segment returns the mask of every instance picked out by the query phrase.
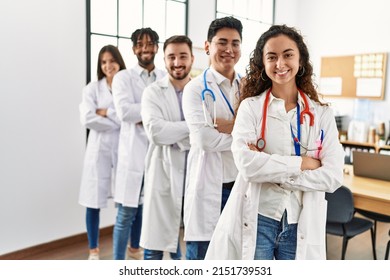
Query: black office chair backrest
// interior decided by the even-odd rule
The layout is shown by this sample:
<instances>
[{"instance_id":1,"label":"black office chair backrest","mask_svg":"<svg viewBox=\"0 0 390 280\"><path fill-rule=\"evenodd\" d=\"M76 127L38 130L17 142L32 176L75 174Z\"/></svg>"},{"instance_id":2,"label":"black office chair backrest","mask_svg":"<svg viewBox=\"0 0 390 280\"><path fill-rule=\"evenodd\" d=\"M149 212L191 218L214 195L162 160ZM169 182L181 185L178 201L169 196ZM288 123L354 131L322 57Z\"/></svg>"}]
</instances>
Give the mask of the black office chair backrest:
<instances>
[{"instance_id":1,"label":"black office chair backrest","mask_svg":"<svg viewBox=\"0 0 390 280\"><path fill-rule=\"evenodd\" d=\"M328 202L327 213L327 222L340 223L347 223L351 221L353 217L355 211L354 206L352 192L346 186L342 186L332 193L325 193L325 197Z\"/></svg>"}]
</instances>

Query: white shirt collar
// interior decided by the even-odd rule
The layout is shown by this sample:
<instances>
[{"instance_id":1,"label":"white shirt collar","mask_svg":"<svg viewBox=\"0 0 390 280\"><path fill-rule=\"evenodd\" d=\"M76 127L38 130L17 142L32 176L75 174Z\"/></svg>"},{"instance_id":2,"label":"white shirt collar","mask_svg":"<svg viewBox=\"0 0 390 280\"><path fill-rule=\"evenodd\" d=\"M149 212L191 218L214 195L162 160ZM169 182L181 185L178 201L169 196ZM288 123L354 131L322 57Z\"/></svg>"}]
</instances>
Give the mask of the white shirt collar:
<instances>
[{"instance_id":1,"label":"white shirt collar","mask_svg":"<svg viewBox=\"0 0 390 280\"><path fill-rule=\"evenodd\" d=\"M219 85L226 80L230 80L224 76L216 70L212 67L214 66L210 66L210 72L214 75L216 83ZM233 82L237 82L236 81L240 82L240 79L237 73L235 71L235 77Z\"/></svg>"}]
</instances>

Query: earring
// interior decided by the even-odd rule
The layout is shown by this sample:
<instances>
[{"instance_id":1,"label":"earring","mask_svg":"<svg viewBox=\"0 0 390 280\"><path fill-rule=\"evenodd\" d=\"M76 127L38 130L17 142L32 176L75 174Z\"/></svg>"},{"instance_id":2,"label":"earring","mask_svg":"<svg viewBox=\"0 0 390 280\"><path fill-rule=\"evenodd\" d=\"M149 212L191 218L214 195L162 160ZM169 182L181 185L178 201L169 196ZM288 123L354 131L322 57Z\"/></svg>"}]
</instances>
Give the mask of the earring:
<instances>
[{"instance_id":1,"label":"earring","mask_svg":"<svg viewBox=\"0 0 390 280\"><path fill-rule=\"evenodd\" d=\"M304 75L305 71L305 69L303 65L300 70L302 70L302 72L303 73L299 74L299 69L297 75L298 77L302 77Z\"/></svg>"},{"instance_id":2,"label":"earring","mask_svg":"<svg viewBox=\"0 0 390 280\"><path fill-rule=\"evenodd\" d=\"M207 50L206 53L208 55L211 53Z\"/></svg>"},{"instance_id":3,"label":"earring","mask_svg":"<svg viewBox=\"0 0 390 280\"><path fill-rule=\"evenodd\" d=\"M265 81L266 81L268 80L264 78L263 75L264 69L262 70L260 75L262 80ZM268 78L268 77L267 76L267 78Z\"/></svg>"}]
</instances>

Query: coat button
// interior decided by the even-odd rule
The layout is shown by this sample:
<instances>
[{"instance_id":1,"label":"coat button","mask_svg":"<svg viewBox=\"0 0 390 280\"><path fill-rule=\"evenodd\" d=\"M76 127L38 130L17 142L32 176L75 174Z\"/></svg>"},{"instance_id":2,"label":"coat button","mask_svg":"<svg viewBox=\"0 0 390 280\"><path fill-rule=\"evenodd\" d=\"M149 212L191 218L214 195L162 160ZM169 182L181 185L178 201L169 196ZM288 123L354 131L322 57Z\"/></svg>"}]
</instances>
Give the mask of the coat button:
<instances>
[{"instance_id":1,"label":"coat button","mask_svg":"<svg viewBox=\"0 0 390 280\"><path fill-rule=\"evenodd\" d=\"M293 184L295 183L295 180L292 178L290 178L289 181L292 185Z\"/></svg>"},{"instance_id":2,"label":"coat button","mask_svg":"<svg viewBox=\"0 0 390 280\"><path fill-rule=\"evenodd\" d=\"M244 223L244 226L247 227L249 225L246 223Z\"/></svg>"},{"instance_id":3,"label":"coat button","mask_svg":"<svg viewBox=\"0 0 390 280\"><path fill-rule=\"evenodd\" d=\"M304 238L303 234L302 236L301 234L300 239L303 240Z\"/></svg>"}]
</instances>

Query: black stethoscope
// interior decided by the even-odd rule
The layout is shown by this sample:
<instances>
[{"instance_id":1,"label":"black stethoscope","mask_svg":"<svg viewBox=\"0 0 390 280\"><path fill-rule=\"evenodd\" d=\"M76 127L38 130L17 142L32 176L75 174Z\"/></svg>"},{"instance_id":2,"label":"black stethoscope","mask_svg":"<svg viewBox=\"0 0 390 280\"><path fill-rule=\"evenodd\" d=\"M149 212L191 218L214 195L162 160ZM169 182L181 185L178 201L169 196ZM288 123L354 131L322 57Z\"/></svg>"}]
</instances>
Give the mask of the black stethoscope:
<instances>
[{"instance_id":1,"label":"black stethoscope","mask_svg":"<svg viewBox=\"0 0 390 280\"><path fill-rule=\"evenodd\" d=\"M206 76L209 69L209 68L204 71L203 77L204 81L204 88L201 93L202 105L202 107L206 124L210 126L211 127L217 127L216 118L217 118L216 109L216 98L214 93L207 85L207 81ZM211 125L208 121L207 117L207 113L205 98L206 95L210 95L213 101L213 109L214 115L213 122ZM218 86L221 93L223 97L229 108L229 109L233 116L235 115L232 106L220 87ZM237 83L239 87L238 80L237 82ZM239 74L238 76L240 78L241 78Z\"/></svg>"},{"instance_id":2,"label":"black stethoscope","mask_svg":"<svg viewBox=\"0 0 390 280\"><path fill-rule=\"evenodd\" d=\"M312 126L314 125L314 115L310 112L309 108L309 104L306 95L300 90L298 90L304 102L304 110L300 113L300 107L297 102L297 136L295 136L290 125L292 135L294 142L294 144L296 155L300 155L300 147L301 147L308 151L316 151L322 148L318 146L314 149L308 147L303 145L300 141L300 125L303 124L304 119L304 115L308 115L310 119L309 125ZM256 146L257 150L261 152L265 149L266 144L265 137L265 129L266 125L267 111L269 103L269 100L272 88L270 88L266 94L265 101L263 107L263 114L261 128L261 132L260 136L257 141ZM321 142L323 138L323 132L321 129Z\"/></svg>"}]
</instances>

